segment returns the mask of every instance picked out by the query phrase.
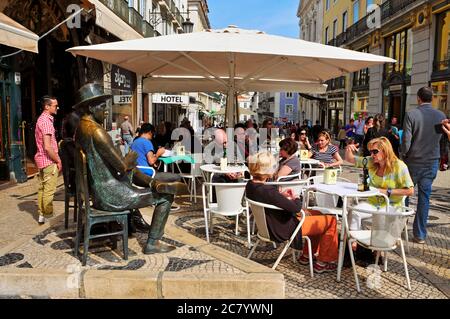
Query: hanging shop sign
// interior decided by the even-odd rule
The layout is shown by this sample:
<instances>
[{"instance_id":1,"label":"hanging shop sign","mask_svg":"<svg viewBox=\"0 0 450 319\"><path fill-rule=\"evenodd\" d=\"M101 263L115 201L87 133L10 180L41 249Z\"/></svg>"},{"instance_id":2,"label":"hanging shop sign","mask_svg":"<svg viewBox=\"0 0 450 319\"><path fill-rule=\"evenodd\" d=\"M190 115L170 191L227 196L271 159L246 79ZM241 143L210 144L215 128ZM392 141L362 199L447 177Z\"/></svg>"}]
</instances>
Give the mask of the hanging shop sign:
<instances>
[{"instance_id":1,"label":"hanging shop sign","mask_svg":"<svg viewBox=\"0 0 450 319\"><path fill-rule=\"evenodd\" d=\"M115 65L112 65L111 72L111 88L114 89L122 90L127 91L133 91L136 85L136 77L135 73L119 67Z\"/></svg>"},{"instance_id":2,"label":"hanging shop sign","mask_svg":"<svg viewBox=\"0 0 450 319\"><path fill-rule=\"evenodd\" d=\"M189 96L185 95L167 95L153 94L152 97L152 102L154 103L169 104L177 104L188 105L189 103Z\"/></svg>"},{"instance_id":3,"label":"hanging shop sign","mask_svg":"<svg viewBox=\"0 0 450 319\"><path fill-rule=\"evenodd\" d=\"M130 104L132 101L132 95L115 95L114 94L113 99L114 104Z\"/></svg>"}]
</instances>

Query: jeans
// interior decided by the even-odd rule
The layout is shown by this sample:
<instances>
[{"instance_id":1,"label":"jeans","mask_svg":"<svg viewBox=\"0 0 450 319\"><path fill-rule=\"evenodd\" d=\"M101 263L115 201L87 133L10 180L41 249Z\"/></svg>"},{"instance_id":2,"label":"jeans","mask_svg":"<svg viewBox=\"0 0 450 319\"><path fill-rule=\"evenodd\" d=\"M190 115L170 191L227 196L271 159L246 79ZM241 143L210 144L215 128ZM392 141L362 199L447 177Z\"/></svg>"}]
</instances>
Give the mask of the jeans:
<instances>
[{"instance_id":1,"label":"jeans","mask_svg":"<svg viewBox=\"0 0 450 319\"><path fill-rule=\"evenodd\" d=\"M436 160L428 165L422 164L407 164L410 174L415 186L417 185L418 189L418 199L416 213L413 225L413 233L416 238L425 239L427 235L427 229L426 229L429 210L429 201L433 182L436 177L438 168L439 161Z\"/></svg>"},{"instance_id":2,"label":"jeans","mask_svg":"<svg viewBox=\"0 0 450 319\"><path fill-rule=\"evenodd\" d=\"M131 145L133 142L133 136L132 138L131 134L123 134L123 136L122 137L125 143L125 148L124 152L126 155L129 151L129 149Z\"/></svg>"}]
</instances>

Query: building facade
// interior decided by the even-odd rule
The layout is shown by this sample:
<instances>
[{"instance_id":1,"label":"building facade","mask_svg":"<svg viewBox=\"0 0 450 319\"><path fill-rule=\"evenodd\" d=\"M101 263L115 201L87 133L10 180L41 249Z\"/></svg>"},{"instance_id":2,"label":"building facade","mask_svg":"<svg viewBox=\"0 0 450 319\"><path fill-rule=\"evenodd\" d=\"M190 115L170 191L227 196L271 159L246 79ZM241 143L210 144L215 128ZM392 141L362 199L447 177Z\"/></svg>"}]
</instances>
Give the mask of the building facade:
<instances>
[{"instance_id":1,"label":"building facade","mask_svg":"<svg viewBox=\"0 0 450 319\"><path fill-rule=\"evenodd\" d=\"M280 93L276 93L279 97L279 114L280 122L285 122L297 123L299 120L299 94L296 92L284 92Z\"/></svg>"},{"instance_id":2,"label":"building facade","mask_svg":"<svg viewBox=\"0 0 450 319\"><path fill-rule=\"evenodd\" d=\"M161 35L162 29L171 32L182 32L185 18L178 6L183 5L187 8L187 0L177 0L178 7L172 0L155 1L149 0L5 0L0 2L0 11L38 35L43 36L38 43L39 54L24 51L20 52L11 47L0 45L0 140L0 179L23 182L27 180L27 176L36 172L33 159L36 149L34 138L34 125L41 111L38 101L44 95L52 95L58 97L59 109L55 122L59 139L62 133L62 123L64 116L72 111L76 90L87 82L102 82L106 91L112 93L113 99L108 104L109 116L105 124L106 129L110 130L121 123L123 116L128 115L135 128L141 120L150 120L150 110L149 95L142 92L140 76L116 66L96 60L73 56L65 50L74 46L95 44L115 41L136 39ZM156 29L154 23L158 18L153 10L155 3L159 6L157 10L161 21L166 17L167 27L159 25ZM80 10L80 14L73 19L67 20L70 14Z\"/></svg>"},{"instance_id":3,"label":"building facade","mask_svg":"<svg viewBox=\"0 0 450 319\"><path fill-rule=\"evenodd\" d=\"M297 12L297 16L299 19L299 26L300 30L299 35L300 39L306 40L308 41L322 43L323 13L323 0L300 0ZM299 95L297 118L299 122L303 122L305 120L309 120L314 124L316 120L325 121L321 118L322 110L327 106L317 97L319 96L313 94L309 95Z\"/></svg>"},{"instance_id":4,"label":"building facade","mask_svg":"<svg viewBox=\"0 0 450 319\"><path fill-rule=\"evenodd\" d=\"M450 15L449 11L450 5L449 1L391 0L376 2L373 12L367 12L358 19L342 32L334 37L330 37L329 44L370 53L391 57L398 62L374 67L356 72L346 77L344 91L347 97L344 101L344 122L359 112L363 112L370 115L381 113L389 120L395 115L402 124L406 111L417 106L416 94L419 88L425 86L432 86L434 93L433 106L441 110L449 117L450 111L447 103L449 74L448 63L448 57L449 45L448 40ZM327 16L327 27L335 21ZM349 10L353 7L355 2L347 1ZM337 28L341 27L338 19ZM363 3L365 9L368 3ZM361 16L361 7L358 12Z\"/></svg>"}]
</instances>

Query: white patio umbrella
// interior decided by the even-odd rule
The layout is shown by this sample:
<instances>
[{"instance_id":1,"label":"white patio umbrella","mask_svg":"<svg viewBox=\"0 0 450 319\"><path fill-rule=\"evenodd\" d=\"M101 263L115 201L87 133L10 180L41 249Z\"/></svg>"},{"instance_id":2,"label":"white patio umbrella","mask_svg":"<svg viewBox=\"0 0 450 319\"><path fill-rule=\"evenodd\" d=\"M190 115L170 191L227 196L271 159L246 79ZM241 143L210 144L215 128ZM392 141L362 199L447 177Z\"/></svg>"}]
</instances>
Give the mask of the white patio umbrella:
<instances>
[{"instance_id":1,"label":"white patio umbrella","mask_svg":"<svg viewBox=\"0 0 450 319\"><path fill-rule=\"evenodd\" d=\"M271 35L258 31L241 29L231 26L225 29L164 36L76 47L67 50L75 55L81 55L115 64L144 76L144 92L202 91L206 92L221 91L228 94L226 117L229 125L233 125L238 115L233 98L238 92L255 91L297 91L307 93L320 93L326 90L325 81L364 68L395 60L386 57L329 46L297 39Z\"/></svg>"},{"instance_id":2,"label":"white patio umbrella","mask_svg":"<svg viewBox=\"0 0 450 319\"><path fill-rule=\"evenodd\" d=\"M39 36L34 33L6 15L0 11L0 44L1 44L28 51L35 53L38 53L38 44Z\"/></svg>"},{"instance_id":3,"label":"white patio umbrella","mask_svg":"<svg viewBox=\"0 0 450 319\"><path fill-rule=\"evenodd\" d=\"M239 114L240 115L256 115L255 112L254 112L249 109L244 108L240 107L238 108ZM214 114L216 115L225 115L225 108L223 108L221 109Z\"/></svg>"}]
</instances>

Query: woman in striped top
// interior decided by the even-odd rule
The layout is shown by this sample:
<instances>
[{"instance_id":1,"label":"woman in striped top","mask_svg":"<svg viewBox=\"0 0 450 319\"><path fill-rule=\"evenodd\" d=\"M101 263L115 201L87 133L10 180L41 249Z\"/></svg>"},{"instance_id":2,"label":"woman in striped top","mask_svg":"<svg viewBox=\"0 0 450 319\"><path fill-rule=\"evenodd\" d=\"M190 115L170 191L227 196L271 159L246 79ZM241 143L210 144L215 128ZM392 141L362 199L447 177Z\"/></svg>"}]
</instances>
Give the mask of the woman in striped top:
<instances>
[{"instance_id":1,"label":"woman in striped top","mask_svg":"<svg viewBox=\"0 0 450 319\"><path fill-rule=\"evenodd\" d=\"M316 159L320 161L323 167L338 167L343 164L343 160L339 154L338 149L336 146L330 143L331 139L330 135L327 131L323 131L318 134L317 144L314 145L311 150L310 155L311 158Z\"/></svg>"}]
</instances>

